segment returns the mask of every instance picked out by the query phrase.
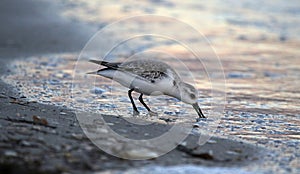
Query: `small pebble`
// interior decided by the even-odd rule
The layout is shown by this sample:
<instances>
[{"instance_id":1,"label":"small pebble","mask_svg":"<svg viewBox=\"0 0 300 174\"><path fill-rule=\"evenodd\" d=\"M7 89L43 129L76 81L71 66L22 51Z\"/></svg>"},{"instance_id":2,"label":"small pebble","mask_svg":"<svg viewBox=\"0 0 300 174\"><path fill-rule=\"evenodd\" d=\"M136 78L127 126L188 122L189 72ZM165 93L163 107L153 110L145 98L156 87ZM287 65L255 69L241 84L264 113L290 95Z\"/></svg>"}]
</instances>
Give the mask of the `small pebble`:
<instances>
[{"instance_id":1,"label":"small pebble","mask_svg":"<svg viewBox=\"0 0 300 174\"><path fill-rule=\"evenodd\" d=\"M39 126L35 126L35 124L32 128L33 130L37 130L40 131L41 129L41 127Z\"/></svg>"},{"instance_id":2,"label":"small pebble","mask_svg":"<svg viewBox=\"0 0 300 174\"><path fill-rule=\"evenodd\" d=\"M138 148L140 149L135 149L129 150L122 152L122 156L125 158L132 159L140 159L147 158L149 159L158 157L159 155L158 153L149 149L143 148Z\"/></svg>"},{"instance_id":3,"label":"small pebble","mask_svg":"<svg viewBox=\"0 0 300 174\"><path fill-rule=\"evenodd\" d=\"M212 144L214 144L218 142L216 141L211 139L207 141L207 143Z\"/></svg>"},{"instance_id":4,"label":"small pebble","mask_svg":"<svg viewBox=\"0 0 300 174\"><path fill-rule=\"evenodd\" d=\"M55 79L51 79L49 82L50 85L59 85L60 83L60 81Z\"/></svg>"},{"instance_id":5,"label":"small pebble","mask_svg":"<svg viewBox=\"0 0 300 174\"><path fill-rule=\"evenodd\" d=\"M34 122L38 124L47 125L48 125L48 121L44 118L39 117L39 116L34 115L32 116L33 122Z\"/></svg>"},{"instance_id":6,"label":"small pebble","mask_svg":"<svg viewBox=\"0 0 300 174\"><path fill-rule=\"evenodd\" d=\"M232 155L239 155L240 153L233 151L226 151L227 154Z\"/></svg>"},{"instance_id":7,"label":"small pebble","mask_svg":"<svg viewBox=\"0 0 300 174\"><path fill-rule=\"evenodd\" d=\"M4 155L10 157L17 157L18 156L17 152L16 152L12 150L8 150L4 152Z\"/></svg>"},{"instance_id":8,"label":"small pebble","mask_svg":"<svg viewBox=\"0 0 300 174\"><path fill-rule=\"evenodd\" d=\"M164 114L170 115L174 115L174 113L170 111L165 111Z\"/></svg>"},{"instance_id":9,"label":"small pebble","mask_svg":"<svg viewBox=\"0 0 300 174\"><path fill-rule=\"evenodd\" d=\"M72 133L71 136L78 140L81 140L83 137L83 135L81 134Z\"/></svg>"},{"instance_id":10,"label":"small pebble","mask_svg":"<svg viewBox=\"0 0 300 174\"><path fill-rule=\"evenodd\" d=\"M22 146L30 146L33 145L29 142L25 140L22 140L21 143Z\"/></svg>"},{"instance_id":11,"label":"small pebble","mask_svg":"<svg viewBox=\"0 0 300 174\"><path fill-rule=\"evenodd\" d=\"M107 91L103 89L98 87L95 87L89 91L94 94L102 94Z\"/></svg>"},{"instance_id":12,"label":"small pebble","mask_svg":"<svg viewBox=\"0 0 300 174\"><path fill-rule=\"evenodd\" d=\"M251 78L253 75L245 73L239 72L231 72L227 74L227 77L230 78Z\"/></svg>"}]
</instances>

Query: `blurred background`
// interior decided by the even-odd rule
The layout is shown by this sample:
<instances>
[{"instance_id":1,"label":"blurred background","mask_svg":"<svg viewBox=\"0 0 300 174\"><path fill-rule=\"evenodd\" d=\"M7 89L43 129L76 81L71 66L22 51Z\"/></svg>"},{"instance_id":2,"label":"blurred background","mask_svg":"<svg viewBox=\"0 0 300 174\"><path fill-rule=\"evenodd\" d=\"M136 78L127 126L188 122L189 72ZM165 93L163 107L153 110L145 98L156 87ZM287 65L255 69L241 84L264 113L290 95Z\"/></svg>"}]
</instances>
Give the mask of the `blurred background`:
<instances>
[{"instance_id":1,"label":"blurred background","mask_svg":"<svg viewBox=\"0 0 300 174\"><path fill-rule=\"evenodd\" d=\"M107 53L102 50L113 41L119 38L125 38L133 32L145 31L153 23L163 26L172 33L185 33L182 37L194 45L198 46L201 52L200 59L209 62L213 56L219 57L222 69L215 68L216 62L209 64L205 67L192 61L184 63L192 70L199 69L198 73L203 80L197 83L203 92L202 96L210 97L211 83L209 78L213 78L217 81L226 77L227 108L233 109L266 110L271 112L284 114L288 113L295 114L299 111L298 99L299 95L299 47L300 3L296 0L287 3L283 0L269 1L229 1L214 0L209 2L189 1L162 1L158 0L140 1L100 1L67 0L53 1L17 0L12 1L4 0L1 3L1 18L2 22L0 40L1 57L5 59L18 56L24 58L32 55L68 52L74 56L66 56L74 60L90 38L97 32L112 23L123 19L146 14L151 14L171 17L189 25L202 34L203 38L196 38L185 30L171 26L160 20L152 21L146 17L132 25L124 23L123 27L112 30L98 38L98 42L94 47L97 53L96 57L103 57ZM133 54L151 49L160 49L171 55L178 55L183 59L192 59L192 55L174 42L166 41L161 38L152 40L147 37L135 40L132 45L125 43L108 55L109 60L116 60L116 57L129 57ZM69 66L63 63L58 63L60 67L56 67L56 71L63 70L68 74L74 67L74 63L68 60ZM214 75L206 76L205 69L216 69ZM34 67L23 65L22 67L35 74ZM218 89L224 93L226 89ZM97 68L88 66L87 69Z\"/></svg>"}]
</instances>

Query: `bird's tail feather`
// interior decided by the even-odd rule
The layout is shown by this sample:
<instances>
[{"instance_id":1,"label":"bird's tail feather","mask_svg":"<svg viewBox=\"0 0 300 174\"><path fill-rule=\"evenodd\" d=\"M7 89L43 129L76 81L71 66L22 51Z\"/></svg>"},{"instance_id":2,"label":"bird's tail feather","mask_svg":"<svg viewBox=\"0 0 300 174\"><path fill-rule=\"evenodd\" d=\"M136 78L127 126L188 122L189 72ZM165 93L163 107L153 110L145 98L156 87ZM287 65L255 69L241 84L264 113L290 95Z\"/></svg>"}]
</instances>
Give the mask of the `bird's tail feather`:
<instances>
[{"instance_id":1,"label":"bird's tail feather","mask_svg":"<svg viewBox=\"0 0 300 174\"><path fill-rule=\"evenodd\" d=\"M120 64L121 63L112 63L100 60L90 60L88 61L96 64L105 66L110 68L117 69Z\"/></svg>"},{"instance_id":2,"label":"bird's tail feather","mask_svg":"<svg viewBox=\"0 0 300 174\"><path fill-rule=\"evenodd\" d=\"M88 61L99 65L107 64L108 62L103 61L99 60L90 60Z\"/></svg>"}]
</instances>

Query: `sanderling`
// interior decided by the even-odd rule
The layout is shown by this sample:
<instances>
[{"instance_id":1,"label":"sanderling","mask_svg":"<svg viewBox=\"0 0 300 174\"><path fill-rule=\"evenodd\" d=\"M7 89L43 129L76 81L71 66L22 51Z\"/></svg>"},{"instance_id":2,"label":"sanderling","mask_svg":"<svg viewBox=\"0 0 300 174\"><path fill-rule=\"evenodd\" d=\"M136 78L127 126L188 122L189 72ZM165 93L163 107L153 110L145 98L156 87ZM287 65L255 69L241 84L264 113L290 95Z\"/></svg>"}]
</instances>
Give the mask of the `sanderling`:
<instances>
[{"instance_id":1,"label":"sanderling","mask_svg":"<svg viewBox=\"0 0 300 174\"><path fill-rule=\"evenodd\" d=\"M133 100L131 93L134 91L140 93L139 100L143 106L147 109L150 115L156 115L146 104L143 100L143 94L148 95L167 95L178 99L188 104L191 104L196 111L200 118L205 118L197 102L198 94L196 89L191 85L182 81L179 76L172 67L162 61L145 59L139 59L121 63L117 62L112 63L110 62L94 60L89 60L90 62L105 66L106 68L101 69L95 72L91 72L87 74L94 74L102 76L113 80L128 88L129 88L128 95L133 107L133 114L138 116L139 112Z\"/></svg>"}]
</instances>

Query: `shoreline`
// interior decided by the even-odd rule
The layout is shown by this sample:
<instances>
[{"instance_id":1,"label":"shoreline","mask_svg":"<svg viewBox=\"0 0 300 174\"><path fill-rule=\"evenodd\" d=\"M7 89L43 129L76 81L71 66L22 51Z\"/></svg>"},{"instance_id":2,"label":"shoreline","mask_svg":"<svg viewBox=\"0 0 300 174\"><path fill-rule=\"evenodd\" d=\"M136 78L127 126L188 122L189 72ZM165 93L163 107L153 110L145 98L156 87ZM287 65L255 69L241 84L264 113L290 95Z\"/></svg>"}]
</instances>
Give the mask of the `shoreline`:
<instances>
[{"instance_id":1,"label":"shoreline","mask_svg":"<svg viewBox=\"0 0 300 174\"><path fill-rule=\"evenodd\" d=\"M1 97L0 103L2 107L0 110L2 117L0 121L1 125L7 127L2 132L1 143L1 160L0 168L9 173L18 173L18 170L23 171L34 171L38 173L66 172L75 173L86 173L99 171L132 169L137 167L153 165L160 166L170 166L186 164L215 167L233 167L242 166L258 162L263 159L265 152L262 148L242 142L232 140L212 137L211 142L213 143L208 143L194 150L199 137L194 135L189 135L185 141L189 145L183 146L179 146L167 154L151 160L142 160L138 161L124 160L110 155L104 152L94 145L83 133L73 112L67 109L36 103L29 103L20 98L15 99L11 97ZM158 134L162 131L169 128L171 126L157 124L149 126L147 129L139 129L129 124L121 118L103 115L107 122L117 123L114 128L121 131L126 130L125 136L139 137L145 134ZM35 116L41 119L47 120L44 122L35 121ZM234 153L234 150L240 150L233 154L228 153ZM211 150L214 154L210 155Z\"/></svg>"},{"instance_id":2,"label":"shoreline","mask_svg":"<svg viewBox=\"0 0 300 174\"><path fill-rule=\"evenodd\" d=\"M0 111L1 115L0 122L1 127L5 127L2 132L0 147L1 158L0 159L0 170L9 173L17 173L21 172L36 173L60 173L64 172L77 173L86 173L103 171L134 170L143 170L144 167L150 167L188 165L193 165L184 170L199 166L199 170L210 170L204 166L214 169L221 167L219 171L225 170L236 170L240 172L245 172L245 170L239 167L244 166L261 161L266 153L263 148L240 141L214 137L210 138L212 143L207 143L202 146L196 145L200 135L189 135L184 141L189 145L183 146L179 146L168 153L155 159L135 161L122 159L109 155L94 145L86 136L83 132L73 111L66 108L32 102L28 102L25 95L23 96L13 87L0 81L0 87L1 91L0 98ZM117 123L113 127L116 132L122 132L127 137L142 137L146 134L153 138L173 126L165 124L152 124L145 129L138 128L121 118L114 116L104 115L106 122ZM2 64L1 75L8 71L6 66ZM195 151L195 145L199 146Z\"/></svg>"}]
</instances>

